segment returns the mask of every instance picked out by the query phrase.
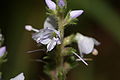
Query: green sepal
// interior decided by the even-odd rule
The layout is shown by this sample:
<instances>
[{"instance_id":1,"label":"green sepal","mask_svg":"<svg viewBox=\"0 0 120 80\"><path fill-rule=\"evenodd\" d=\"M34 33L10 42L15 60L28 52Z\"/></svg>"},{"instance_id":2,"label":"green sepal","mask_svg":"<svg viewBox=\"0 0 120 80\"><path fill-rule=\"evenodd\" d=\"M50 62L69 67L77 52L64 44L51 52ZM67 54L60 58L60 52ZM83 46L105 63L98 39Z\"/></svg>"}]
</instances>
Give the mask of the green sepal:
<instances>
[{"instance_id":1,"label":"green sepal","mask_svg":"<svg viewBox=\"0 0 120 80\"><path fill-rule=\"evenodd\" d=\"M7 53L6 51L2 57L0 57L0 63L8 62L7 61L7 59L5 59L7 55Z\"/></svg>"},{"instance_id":2,"label":"green sepal","mask_svg":"<svg viewBox=\"0 0 120 80\"><path fill-rule=\"evenodd\" d=\"M78 19L76 18L72 19L71 17L70 19L70 15L71 9L67 14L65 18L66 23L65 26L68 25L72 25L73 23L73 25L77 24Z\"/></svg>"},{"instance_id":3,"label":"green sepal","mask_svg":"<svg viewBox=\"0 0 120 80\"><path fill-rule=\"evenodd\" d=\"M70 45L73 41L74 43L74 39L75 35L73 34L69 36L64 38L63 43L64 46Z\"/></svg>"},{"instance_id":4,"label":"green sepal","mask_svg":"<svg viewBox=\"0 0 120 80\"><path fill-rule=\"evenodd\" d=\"M57 10L52 10L48 8L46 8L47 12L46 14L50 16L53 15L57 15Z\"/></svg>"},{"instance_id":5,"label":"green sepal","mask_svg":"<svg viewBox=\"0 0 120 80\"><path fill-rule=\"evenodd\" d=\"M0 64L7 62L7 59L0 59Z\"/></svg>"}]
</instances>

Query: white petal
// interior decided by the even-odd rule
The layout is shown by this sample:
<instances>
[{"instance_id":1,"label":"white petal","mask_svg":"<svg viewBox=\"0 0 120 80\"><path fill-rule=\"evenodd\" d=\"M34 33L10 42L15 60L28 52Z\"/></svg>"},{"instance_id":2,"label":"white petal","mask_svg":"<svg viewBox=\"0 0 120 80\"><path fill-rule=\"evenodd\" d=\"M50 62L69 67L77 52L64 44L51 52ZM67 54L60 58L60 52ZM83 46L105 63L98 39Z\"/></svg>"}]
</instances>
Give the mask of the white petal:
<instances>
[{"instance_id":1,"label":"white petal","mask_svg":"<svg viewBox=\"0 0 120 80\"><path fill-rule=\"evenodd\" d=\"M47 51L50 51L55 47L56 43L56 42L53 38L47 46Z\"/></svg>"},{"instance_id":2,"label":"white petal","mask_svg":"<svg viewBox=\"0 0 120 80\"><path fill-rule=\"evenodd\" d=\"M77 41L79 50L81 55L84 53L84 54L88 54L91 53L94 48L94 42L92 38L85 36L81 35L83 34L77 33L76 38L75 38Z\"/></svg>"},{"instance_id":3,"label":"white petal","mask_svg":"<svg viewBox=\"0 0 120 80\"><path fill-rule=\"evenodd\" d=\"M59 39L57 42L58 45L62 43L61 42Z\"/></svg>"},{"instance_id":4,"label":"white petal","mask_svg":"<svg viewBox=\"0 0 120 80\"><path fill-rule=\"evenodd\" d=\"M55 40L57 44L61 44L61 42L59 38L55 38L54 36L54 40Z\"/></svg>"},{"instance_id":5,"label":"white petal","mask_svg":"<svg viewBox=\"0 0 120 80\"><path fill-rule=\"evenodd\" d=\"M90 38L85 37L85 38L78 42L79 49L80 47L82 51L82 53L88 54L91 53L94 47L94 43L92 39Z\"/></svg>"},{"instance_id":6,"label":"white petal","mask_svg":"<svg viewBox=\"0 0 120 80\"><path fill-rule=\"evenodd\" d=\"M9 79L11 80L24 80L25 78L23 73L20 74L14 78Z\"/></svg>"},{"instance_id":7,"label":"white petal","mask_svg":"<svg viewBox=\"0 0 120 80\"><path fill-rule=\"evenodd\" d=\"M57 24L55 18L52 16L48 16L50 17L47 17L44 23L44 30L46 28L50 29L54 29L57 28Z\"/></svg>"},{"instance_id":8,"label":"white petal","mask_svg":"<svg viewBox=\"0 0 120 80\"><path fill-rule=\"evenodd\" d=\"M92 38L94 42L94 43L96 46L100 45L100 41L99 43L96 39Z\"/></svg>"}]
</instances>

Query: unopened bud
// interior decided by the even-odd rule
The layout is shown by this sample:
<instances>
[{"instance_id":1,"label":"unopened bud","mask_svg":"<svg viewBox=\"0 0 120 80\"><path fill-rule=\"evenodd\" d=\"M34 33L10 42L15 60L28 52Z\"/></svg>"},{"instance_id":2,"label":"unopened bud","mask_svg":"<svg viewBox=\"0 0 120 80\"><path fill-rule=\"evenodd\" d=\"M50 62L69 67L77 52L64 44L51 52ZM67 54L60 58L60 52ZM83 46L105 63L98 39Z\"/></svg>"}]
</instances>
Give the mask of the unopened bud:
<instances>
[{"instance_id":1,"label":"unopened bud","mask_svg":"<svg viewBox=\"0 0 120 80\"><path fill-rule=\"evenodd\" d=\"M49 9L54 10L56 10L56 4L51 0L45 0L46 3Z\"/></svg>"},{"instance_id":2,"label":"unopened bud","mask_svg":"<svg viewBox=\"0 0 120 80\"><path fill-rule=\"evenodd\" d=\"M70 18L74 19L75 18L76 18L81 15L84 11L82 10L73 10L75 11L71 11L70 14Z\"/></svg>"}]
</instances>

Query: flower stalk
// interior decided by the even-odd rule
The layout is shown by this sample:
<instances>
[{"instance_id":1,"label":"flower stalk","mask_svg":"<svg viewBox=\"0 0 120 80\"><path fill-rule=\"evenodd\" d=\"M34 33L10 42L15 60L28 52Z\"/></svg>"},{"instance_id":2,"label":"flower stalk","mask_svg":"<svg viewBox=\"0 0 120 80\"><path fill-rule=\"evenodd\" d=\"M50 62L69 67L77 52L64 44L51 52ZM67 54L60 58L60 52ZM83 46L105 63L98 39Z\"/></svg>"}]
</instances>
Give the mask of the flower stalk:
<instances>
[{"instance_id":1,"label":"flower stalk","mask_svg":"<svg viewBox=\"0 0 120 80\"><path fill-rule=\"evenodd\" d=\"M63 46L64 32L64 25L63 27L64 23L63 25L64 18L63 14L60 14L58 17L58 30L60 31L61 43L61 44L57 46L56 60L56 65L57 79L55 80L65 80L65 76L64 67L63 69L64 61L63 63L64 59L64 58L62 54L63 54L64 44Z\"/></svg>"}]
</instances>

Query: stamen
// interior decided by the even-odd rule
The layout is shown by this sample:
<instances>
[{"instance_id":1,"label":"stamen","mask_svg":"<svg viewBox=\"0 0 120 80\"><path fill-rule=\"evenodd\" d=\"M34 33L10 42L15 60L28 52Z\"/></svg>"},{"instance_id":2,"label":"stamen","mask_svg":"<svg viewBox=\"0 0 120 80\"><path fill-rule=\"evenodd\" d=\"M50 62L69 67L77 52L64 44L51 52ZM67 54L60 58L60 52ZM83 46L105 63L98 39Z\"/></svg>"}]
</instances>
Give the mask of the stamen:
<instances>
[{"instance_id":1,"label":"stamen","mask_svg":"<svg viewBox=\"0 0 120 80\"><path fill-rule=\"evenodd\" d=\"M72 51L72 53L76 55L85 65L89 65L83 60L85 59L83 59L76 53Z\"/></svg>"},{"instance_id":2,"label":"stamen","mask_svg":"<svg viewBox=\"0 0 120 80\"><path fill-rule=\"evenodd\" d=\"M27 51L27 53L32 53L40 51L44 51L44 49L36 49L38 50Z\"/></svg>"},{"instance_id":3,"label":"stamen","mask_svg":"<svg viewBox=\"0 0 120 80\"><path fill-rule=\"evenodd\" d=\"M48 63L40 59L32 59L32 61L40 62L45 64L49 64Z\"/></svg>"},{"instance_id":4,"label":"stamen","mask_svg":"<svg viewBox=\"0 0 120 80\"><path fill-rule=\"evenodd\" d=\"M40 31L36 29L29 25L27 25L26 24L25 29L29 31L39 32Z\"/></svg>"},{"instance_id":5,"label":"stamen","mask_svg":"<svg viewBox=\"0 0 120 80\"><path fill-rule=\"evenodd\" d=\"M85 61L93 61L93 59L89 58L84 58ZM76 61L81 61L81 59L76 59Z\"/></svg>"}]
</instances>

